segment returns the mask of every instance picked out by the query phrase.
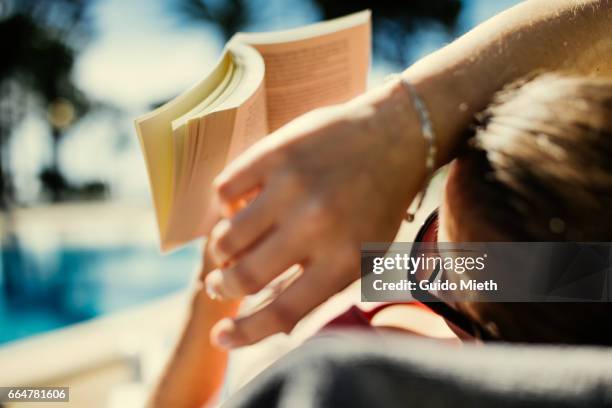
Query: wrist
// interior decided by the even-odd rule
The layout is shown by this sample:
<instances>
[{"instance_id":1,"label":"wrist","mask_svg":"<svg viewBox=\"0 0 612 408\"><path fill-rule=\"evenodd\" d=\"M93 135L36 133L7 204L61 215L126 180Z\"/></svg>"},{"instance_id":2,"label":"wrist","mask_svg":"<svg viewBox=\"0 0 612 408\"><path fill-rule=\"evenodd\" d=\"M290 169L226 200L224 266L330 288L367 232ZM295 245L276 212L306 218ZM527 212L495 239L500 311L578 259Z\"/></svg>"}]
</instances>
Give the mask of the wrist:
<instances>
[{"instance_id":1,"label":"wrist","mask_svg":"<svg viewBox=\"0 0 612 408\"><path fill-rule=\"evenodd\" d=\"M401 74L413 87L418 97L424 105L427 112L432 130L435 135L435 163L437 169L451 160L459 140L457 134L463 132L472 120L473 113L468 111L468 104L459 99L452 84L448 84L446 73L428 73L416 66L408 69ZM418 136L423 137L422 130Z\"/></svg>"},{"instance_id":2,"label":"wrist","mask_svg":"<svg viewBox=\"0 0 612 408\"><path fill-rule=\"evenodd\" d=\"M417 92L428 108L433 126L436 133L438 156L437 164L440 166L452 160L458 147L464 142L464 136L476 114L487 106L491 96L507 81L502 81L499 72L502 67L494 67L489 63L483 64L481 60L464 57L465 52L456 42L431 54L415 63L403 72L402 76L408 79L416 88Z\"/></svg>"},{"instance_id":3,"label":"wrist","mask_svg":"<svg viewBox=\"0 0 612 408\"><path fill-rule=\"evenodd\" d=\"M376 133L378 138L386 141L390 150L397 151L401 149L403 161L424 161L423 153L425 146L421 132L419 118L412 101L406 91L398 81L390 81L368 92L364 99L365 110L364 119L365 125Z\"/></svg>"},{"instance_id":4,"label":"wrist","mask_svg":"<svg viewBox=\"0 0 612 408\"><path fill-rule=\"evenodd\" d=\"M353 118L357 118L358 126L365 131L366 137L370 138L371 155L375 155L378 170L381 180L390 179L396 180L391 184L395 190L396 198L401 200L401 206L406 210L423 185L427 175L426 166L427 144L422 134L419 117L410 97L398 81L391 81L371 90L353 102L350 111Z\"/></svg>"}]
</instances>

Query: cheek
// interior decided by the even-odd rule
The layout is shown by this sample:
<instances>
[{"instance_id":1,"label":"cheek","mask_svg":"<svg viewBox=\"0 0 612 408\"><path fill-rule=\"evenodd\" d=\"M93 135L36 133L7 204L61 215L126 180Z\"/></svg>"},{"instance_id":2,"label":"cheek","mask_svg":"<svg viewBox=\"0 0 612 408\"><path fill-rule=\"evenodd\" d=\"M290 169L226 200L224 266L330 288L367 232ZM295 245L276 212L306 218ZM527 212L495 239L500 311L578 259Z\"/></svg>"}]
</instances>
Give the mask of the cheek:
<instances>
[{"instance_id":1,"label":"cheek","mask_svg":"<svg viewBox=\"0 0 612 408\"><path fill-rule=\"evenodd\" d=\"M459 160L454 160L449 166L449 170L444 189L440 208L439 229L439 242L470 242L507 241L507 239L495 224L483 222L484 212L488 211L486 205L482 201L482 197L477 197L475 193L470 193L471 190L467 184L471 182L478 182L473 174L466 170L466 165Z\"/></svg>"},{"instance_id":2,"label":"cheek","mask_svg":"<svg viewBox=\"0 0 612 408\"><path fill-rule=\"evenodd\" d=\"M444 208L443 204L440 208L440 217L438 223L438 242L455 242L451 237L452 234L449 234L448 227L448 223L447 218L444 212Z\"/></svg>"},{"instance_id":3,"label":"cheek","mask_svg":"<svg viewBox=\"0 0 612 408\"><path fill-rule=\"evenodd\" d=\"M438 242L458 242L459 240L457 228L457 224L455 221L456 210L452 207L457 203L455 191L457 172L456 160L449 165L449 171L445 183L442 196L442 200L439 211L439 219Z\"/></svg>"},{"instance_id":4,"label":"cheek","mask_svg":"<svg viewBox=\"0 0 612 408\"><path fill-rule=\"evenodd\" d=\"M439 211L438 242L465 242L470 240L466 232L465 224L464 226L457 217L457 213L453 206L452 202L446 199L443 199Z\"/></svg>"},{"instance_id":5,"label":"cheek","mask_svg":"<svg viewBox=\"0 0 612 408\"><path fill-rule=\"evenodd\" d=\"M441 204L439 209L438 230L438 242L454 242L449 233L448 222L448 217L446 207L446 203L444 199Z\"/></svg>"}]
</instances>

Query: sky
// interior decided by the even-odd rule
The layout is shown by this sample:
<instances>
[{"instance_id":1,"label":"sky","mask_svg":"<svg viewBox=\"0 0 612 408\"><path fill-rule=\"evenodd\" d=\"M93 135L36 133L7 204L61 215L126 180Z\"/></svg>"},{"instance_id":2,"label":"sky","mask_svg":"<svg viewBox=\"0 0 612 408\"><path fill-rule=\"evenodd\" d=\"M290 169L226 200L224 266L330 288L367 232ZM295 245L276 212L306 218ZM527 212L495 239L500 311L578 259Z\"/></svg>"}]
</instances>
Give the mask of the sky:
<instances>
[{"instance_id":1,"label":"sky","mask_svg":"<svg viewBox=\"0 0 612 408\"><path fill-rule=\"evenodd\" d=\"M174 96L202 78L213 66L222 48L222 35L210 26L183 24L166 1L124 0L98 0L92 5L91 14L96 35L79 56L74 73L77 85L93 98L116 106L126 114L120 118L104 115L92 115L82 120L69 131L62 144L60 154L62 169L74 183L96 180L109 182L114 198L144 200L149 197L146 172L133 127L133 118L149 109L151 104ZM43 164L50 161L49 141L41 114L32 113L17 130L12 142L11 153L19 195L26 200L35 199L40 187L35 177ZM255 0L248 4L263 15L249 30L268 30L286 28L303 24L317 19L317 12L308 1L292 0ZM514 4L517 0L470 0L465 2L459 21L460 31L464 32L479 22ZM412 57L418 58L438 49L447 40L443 34L434 30L421 32ZM370 83L378 83L388 72L387 67L374 63ZM278 13L279 2L283 2L283 14ZM286 1L293 1L294 7L287 7Z\"/></svg>"},{"instance_id":2,"label":"sky","mask_svg":"<svg viewBox=\"0 0 612 408\"><path fill-rule=\"evenodd\" d=\"M200 78L216 60L221 49L221 37L212 29L181 26L177 18L170 13L165 2L137 0L131 1L107 0L97 2L92 11L98 35L81 56L78 62L76 72L77 83L96 98L113 103L128 109L140 108L156 100L162 100L176 94L177 90L185 89Z\"/></svg>"}]
</instances>

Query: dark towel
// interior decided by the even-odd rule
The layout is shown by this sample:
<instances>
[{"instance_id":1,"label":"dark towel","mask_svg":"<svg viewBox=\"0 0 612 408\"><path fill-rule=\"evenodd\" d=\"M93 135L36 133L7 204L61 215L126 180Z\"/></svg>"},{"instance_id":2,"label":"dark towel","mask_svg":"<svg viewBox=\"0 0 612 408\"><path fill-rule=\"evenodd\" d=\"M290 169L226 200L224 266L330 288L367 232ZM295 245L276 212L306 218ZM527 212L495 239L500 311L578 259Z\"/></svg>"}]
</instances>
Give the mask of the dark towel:
<instances>
[{"instance_id":1,"label":"dark towel","mask_svg":"<svg viewBox=\"0 0 612 408\"><path fill-rule=\"evenodd\" d=\"M223 407L275 407L290 408L313 407L507 407L612 407L612 349L600 347L503 345L468 345L454 347L405 336L387 336L345 332L325 335L312 339L271 366L226 402Z\"/></svg>"}]
</instances>

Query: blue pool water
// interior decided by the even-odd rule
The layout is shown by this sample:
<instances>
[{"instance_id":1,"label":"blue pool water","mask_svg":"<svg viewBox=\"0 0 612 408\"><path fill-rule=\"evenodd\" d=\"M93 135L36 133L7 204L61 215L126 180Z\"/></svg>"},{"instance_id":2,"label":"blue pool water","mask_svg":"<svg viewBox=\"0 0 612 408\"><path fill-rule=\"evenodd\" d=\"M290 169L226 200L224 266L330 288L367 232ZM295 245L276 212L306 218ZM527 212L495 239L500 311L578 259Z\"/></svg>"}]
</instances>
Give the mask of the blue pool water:
<instances>
[{"instance_id":1,"label":"blue pool water","mask_svg":"<svg viewBox=\"0 0 612 408\"><path fill-rule=\"evenodd\" d=\"M16 340L62 327L101 315L125 309L166 295L185 287L198 264L199 250L197 246L191 246L168 255L161 255L155 247L125 246L105 248L62 248L47 252L37 252L20 249L6 249L1 250L0 275L0 344Z\"/></svg>"}]
</instances>

